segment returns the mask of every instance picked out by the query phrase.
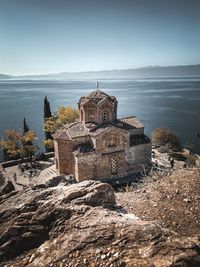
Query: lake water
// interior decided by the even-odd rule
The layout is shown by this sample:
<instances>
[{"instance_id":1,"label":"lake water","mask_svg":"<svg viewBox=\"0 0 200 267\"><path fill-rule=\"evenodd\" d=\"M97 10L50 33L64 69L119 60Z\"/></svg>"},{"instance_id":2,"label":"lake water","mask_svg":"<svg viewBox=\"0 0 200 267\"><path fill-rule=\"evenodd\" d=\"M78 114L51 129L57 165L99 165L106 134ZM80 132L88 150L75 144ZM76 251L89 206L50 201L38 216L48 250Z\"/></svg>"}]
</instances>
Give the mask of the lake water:
<instances>
[{"instance_id":1,"label":"lake water","mask_svg":"<svg viewBox=\"0 0 200 267\"><path fill-rule=\"evenodd\" d=\"M159 127L168 127L174 132L178 134L184 145L192 144L194 152L200 153L200 138L197 137L197 132L200 132L200 78L192 79L137 79L127 78L111 79L100 79L100 89L111 95L116 96L118 101L118 117L133 115L137 116L144 122L147 135L150 135L153 129ZM90 92L95 89L96 80L79 80L57 81L23 80L0 80L0 136L3 137L6 129L12 128L17 129L22 128L23 122L25 116L30 129L36 131L38 135L38 145L42 148L41 141L43 138L43 104L44 96L47 95L50 102L52 111L56 110L58 106L65 105L69 105L76 108L80 97L86 95ZM0 159L2 160L2 154Z\"/></svg>"}]
</instances>

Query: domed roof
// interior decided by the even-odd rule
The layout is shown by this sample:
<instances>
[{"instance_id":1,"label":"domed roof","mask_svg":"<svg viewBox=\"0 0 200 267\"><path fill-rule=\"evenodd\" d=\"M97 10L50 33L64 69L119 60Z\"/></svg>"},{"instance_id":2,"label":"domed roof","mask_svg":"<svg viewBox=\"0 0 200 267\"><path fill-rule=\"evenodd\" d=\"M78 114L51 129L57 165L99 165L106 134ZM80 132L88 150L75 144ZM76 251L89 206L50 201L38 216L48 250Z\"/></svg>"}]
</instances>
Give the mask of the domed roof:
<instances>
[{"instance_id":1,"label":"domed roof","mask_svg":"<svg viewBox=\"0 0 200 267\"><path fill-rule=\"evenodd\" d=\"M80 98L79 102L79 106L81 104L85 104L91 100L92 98L94 102L98 105L103 101L105 100L103 99L108 99L112 104L113 102L113 104L117 102L116 98L114 96L110 96L104 92L98 89L96 90L91 92L88 96L84 96Z\"/></svg>"},{"instance_id":2,"label":"domed roof","mask_svg":"<svg viewBox=\"0 0 200 267\"><path fill-rule=\"evenodd\" d=\"M90 98L94 98L103 99L101 98L109 97L109 95L108 95L104 92L100 90L99 91L98 89L90 93L87 97Z\"/></svg>"}]
</instances>

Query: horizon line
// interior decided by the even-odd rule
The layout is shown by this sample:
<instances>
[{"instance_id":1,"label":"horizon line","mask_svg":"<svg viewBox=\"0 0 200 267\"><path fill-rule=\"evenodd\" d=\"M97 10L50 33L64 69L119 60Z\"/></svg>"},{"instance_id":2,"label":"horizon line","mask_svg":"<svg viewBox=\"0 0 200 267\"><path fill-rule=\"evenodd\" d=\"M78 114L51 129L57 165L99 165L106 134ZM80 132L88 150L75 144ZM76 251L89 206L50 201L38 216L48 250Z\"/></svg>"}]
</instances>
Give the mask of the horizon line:
<instances>
[{"instance_id":1,"label":"horizon line","mask_svg":"<svg viewBox=\"0 0 200 267\"><path fill-rule=\"evenodd\" d=\"M116 71L133 70L143 69L152 68L156 68L173 67L181 67L192 66L196 66L200 65L200 63L196 63L198 64L193 64L169 65L148 65L140 67L121 68L107 69L94 70L72 71L73 72L68 71L64 71L52 73L38 73L32 74L34 73L24 74L10 74L0 73L1 75L10 76L18 77L23 76L21 77L30 76L39 76L50 75L67 74L78 74L91 72L93 73L97 72L101 72L108 71L106 72Z\"/></svg>"}]
</instances>

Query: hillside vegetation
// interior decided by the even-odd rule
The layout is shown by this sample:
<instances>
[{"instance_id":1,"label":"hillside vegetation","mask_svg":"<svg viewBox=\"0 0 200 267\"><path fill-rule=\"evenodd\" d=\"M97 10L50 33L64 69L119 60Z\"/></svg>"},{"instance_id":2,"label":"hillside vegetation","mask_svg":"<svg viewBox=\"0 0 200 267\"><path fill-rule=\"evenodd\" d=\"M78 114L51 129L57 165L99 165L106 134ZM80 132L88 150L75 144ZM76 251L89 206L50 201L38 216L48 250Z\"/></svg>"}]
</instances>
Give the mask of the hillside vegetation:
<instances>
[{"instance_id":1,"label":"hillside vegetation","mask_svg":"<svg viewBox=\"0 0 200 267\"><path fill-rule=\"evenodd\" d=\"M195 235L200 237L200 168L195 168L191 169L181 169L173 172L162 179L158 179L158 177L152 177L132 192L116 193L117 203L125 208L126 210L145 220L157 221L159 223L163 226L175 231L185 236L193 236Z\"/></svg>"}]
</instances>

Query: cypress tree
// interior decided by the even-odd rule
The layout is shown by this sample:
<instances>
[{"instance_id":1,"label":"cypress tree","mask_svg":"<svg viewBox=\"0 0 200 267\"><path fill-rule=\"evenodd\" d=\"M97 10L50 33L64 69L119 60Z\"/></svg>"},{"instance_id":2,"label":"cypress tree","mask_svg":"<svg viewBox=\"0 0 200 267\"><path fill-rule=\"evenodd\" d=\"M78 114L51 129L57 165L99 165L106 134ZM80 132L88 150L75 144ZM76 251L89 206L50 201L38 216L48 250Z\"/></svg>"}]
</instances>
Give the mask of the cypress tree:
<instances>
[{"instance_id":1,"label":"cypress tree","mask_svg":"<svg viewBox=\"0 0 200 267\"><path fill-rule=\"evenodd\" d=\"M45 96L44 101L44 119L47 118L53 117L52 116L50 106L50 102L48 100L47 96Z\"/></svg>"},{"instance_id":2,"label":"cypress tree","mask_svg":"<svg viewBox=\"0 0 200 267\"><path fill-rule=\"evenodd\" d=\"M24 134L29 131L29 128L26 122L26 120L24 117L23 124L23 134Z\"/></svg>"},{"instance_id":3,"label":"cypress tree","mask_svg":"<svg viewBox=\"0 0 200 267\"><path fill-rule=\"evenodd\" d=\"M29 133L29 127L27 123L26 124L26 119L24 116L23 125L23 135L25 135L28 131ZM30 141L25 144L26 145L32 146L34 144Z\"/></svg>"},{"instance_id":4,"label":"cypress tree","mask_svg":"<svg viewBox=\"0 0 200 267\"><path fill-rule=\"evenodd\" d=\"M45 96L44 101L44 123L45 121L45 120L51 117L52 117L50 105L50 103L47 97L48 96ZM51 139L51 140L53 139L50 132L45 132L45 140ZM48 152L48 150L46 147L46 151Z\"/></svg>"}]
</instances>

